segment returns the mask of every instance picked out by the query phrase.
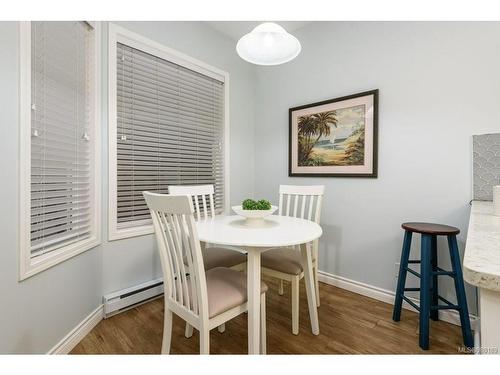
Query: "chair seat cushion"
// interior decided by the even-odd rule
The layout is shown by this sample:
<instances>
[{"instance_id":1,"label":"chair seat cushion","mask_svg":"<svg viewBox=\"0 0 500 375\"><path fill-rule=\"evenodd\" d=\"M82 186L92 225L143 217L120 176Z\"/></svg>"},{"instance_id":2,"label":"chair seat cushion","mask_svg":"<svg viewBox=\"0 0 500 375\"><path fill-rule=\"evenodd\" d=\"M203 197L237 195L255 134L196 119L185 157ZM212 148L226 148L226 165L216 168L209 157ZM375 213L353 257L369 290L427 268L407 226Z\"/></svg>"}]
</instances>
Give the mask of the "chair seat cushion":
<instances>
[{"instance_id":1,"label":"chair seat cushion","mask_svg":"<svg viewBox=\"0 0 500 375\"><path fill-rule=\"evenodd\" d=\"M221 267L217 267L207 271L206 274L209 312L209 317L211 318L227 311L246 302L247 300L247 278L246 274L227 268ZM261 293L265 293L269 287L263 282L261 282Z\"/></svg>"},{"instance_id":2,"label":"chair seat cushion","mask_svg":"<svg viewBox=\"0 0 500 375\"><path fill-rule=\"evenodd\" d=\"M246 254L231 249L218 247L211 247L203 250L202 252L204 263L205 270L209 270L213 268L220 267L227 267L229 268L245 262L247 261Z\"/></svg>"},{"instance_id":3,"label":"chair seat cushion","mask_svg":"<svg viewBox=\"0 0 500 375\"><path fill-rule=\"evenodd\" d=\"M303 271L301 256L300 251L292 249L284 248L276 248L278 249L273 249L263 252L261 258L261 266L265 268L291 275L300 275Z\"/></svg>"}]
</instances>

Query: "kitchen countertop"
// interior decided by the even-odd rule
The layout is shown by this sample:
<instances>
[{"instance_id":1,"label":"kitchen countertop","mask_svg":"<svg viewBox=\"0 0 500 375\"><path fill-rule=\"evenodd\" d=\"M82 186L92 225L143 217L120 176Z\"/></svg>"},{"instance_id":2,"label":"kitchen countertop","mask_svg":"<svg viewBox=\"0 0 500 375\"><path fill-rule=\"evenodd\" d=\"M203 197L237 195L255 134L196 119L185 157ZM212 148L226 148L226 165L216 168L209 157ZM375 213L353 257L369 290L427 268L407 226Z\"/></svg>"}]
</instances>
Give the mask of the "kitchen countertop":
<instances>
[{"instance_id":1,"label":"kitchen countertop","mask_svg":"<svg viewBox=\"0 0 500 375\"><path fill-rule=\"evenodd\" d=\"M463 271L465 280L470 284L475 286L500 292L500 216L493 215L493 202L473 201L471 211L463 263Z\"/></svg>"}]
</instances>

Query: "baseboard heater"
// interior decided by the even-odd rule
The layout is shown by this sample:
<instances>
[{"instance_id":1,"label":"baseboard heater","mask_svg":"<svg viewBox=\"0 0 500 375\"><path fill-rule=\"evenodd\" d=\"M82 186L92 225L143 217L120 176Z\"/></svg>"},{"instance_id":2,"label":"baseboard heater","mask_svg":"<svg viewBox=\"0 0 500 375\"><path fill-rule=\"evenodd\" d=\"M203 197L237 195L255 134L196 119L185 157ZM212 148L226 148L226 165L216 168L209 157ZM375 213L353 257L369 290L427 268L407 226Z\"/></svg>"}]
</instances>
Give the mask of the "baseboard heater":
<instances>
[{"instance_id":1,"label":"baseboard heater","mask_svg":"<svg viewBox=\"0 0 500 375\"><path fill-rule=\"evenodd\" d=\"M114 315L139 305L160 297L163 295L163 282L162 277L154 280L144 283L119 291L107 295L103 297L104 313L104 319Z\"/></svg>"}]
</instances>

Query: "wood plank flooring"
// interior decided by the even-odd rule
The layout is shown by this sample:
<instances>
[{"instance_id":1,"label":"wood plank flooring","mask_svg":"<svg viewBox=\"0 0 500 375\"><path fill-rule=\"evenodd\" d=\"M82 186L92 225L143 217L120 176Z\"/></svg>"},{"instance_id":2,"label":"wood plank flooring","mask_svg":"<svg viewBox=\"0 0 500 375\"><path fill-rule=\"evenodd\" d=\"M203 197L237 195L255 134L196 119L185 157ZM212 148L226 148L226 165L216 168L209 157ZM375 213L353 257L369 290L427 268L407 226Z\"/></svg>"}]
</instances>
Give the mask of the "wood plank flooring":
<instances>
[{"instance_id":1,"label":"wood plank flooring","mask_svg":"<svg viewBox=\"0 0 500 375\"><path fill-rule=\"evenodd\" d=\"M265 279L270 288L267 297L267 354L391 354L446 353L457 354L459 346L463 346L460 327L444 322L431 321L430 340L430 350L426 351L421 350L418 345L418 315L403 309L401 322L396 323L392 321L392 305L388 304L325 284L320 284L321 305L319 309L320 335L315 337L311 333L304 285L301 281L300 300L300 331L298 337L291 334L291 311L290 288L285 283L285 293L282 297L277 294L277 281L273 279ZM163 324L163 299L158 299L102 321L74 348L71 354L156 354L160 353ZM226 331L222 334L215 330L211 331L210 354L247 354L247 317L244 313L226 324ZM184 322L174 315L172 343L171 354L195 354L199 352L199 342L197 330L189 340L184 337Z\"/></svg>"}]
</instances>

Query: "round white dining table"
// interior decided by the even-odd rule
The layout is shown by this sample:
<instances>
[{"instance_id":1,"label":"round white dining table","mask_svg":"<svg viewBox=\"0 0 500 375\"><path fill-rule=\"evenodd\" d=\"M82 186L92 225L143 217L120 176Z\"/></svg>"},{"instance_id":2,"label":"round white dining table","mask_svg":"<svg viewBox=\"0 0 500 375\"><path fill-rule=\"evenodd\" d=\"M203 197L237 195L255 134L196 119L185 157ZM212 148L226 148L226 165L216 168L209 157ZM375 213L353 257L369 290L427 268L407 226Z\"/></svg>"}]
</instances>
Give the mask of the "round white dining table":
<instances>
[{"instance_id":1,"label":"round white dining table","mask_svg":"<svg viewBox=\"0 0 500 375\"><path fill-rule=\"evenodd\" d=\"M261 253L273 247L295 246L299 244L302 257L305 283L313 335L319 335L319 326L312 268L312 260L311 247L306 245L322 236L322 229L317 223L303 219L285 216L267 216L260 225L248 225L244 217L236 216L218 216L208 220L201 220L196 223L199 240L205 243L234 246L247 252L248 328L248 348L249 354L260 354L260 313Z\"/></svg>"}]
</instances>

